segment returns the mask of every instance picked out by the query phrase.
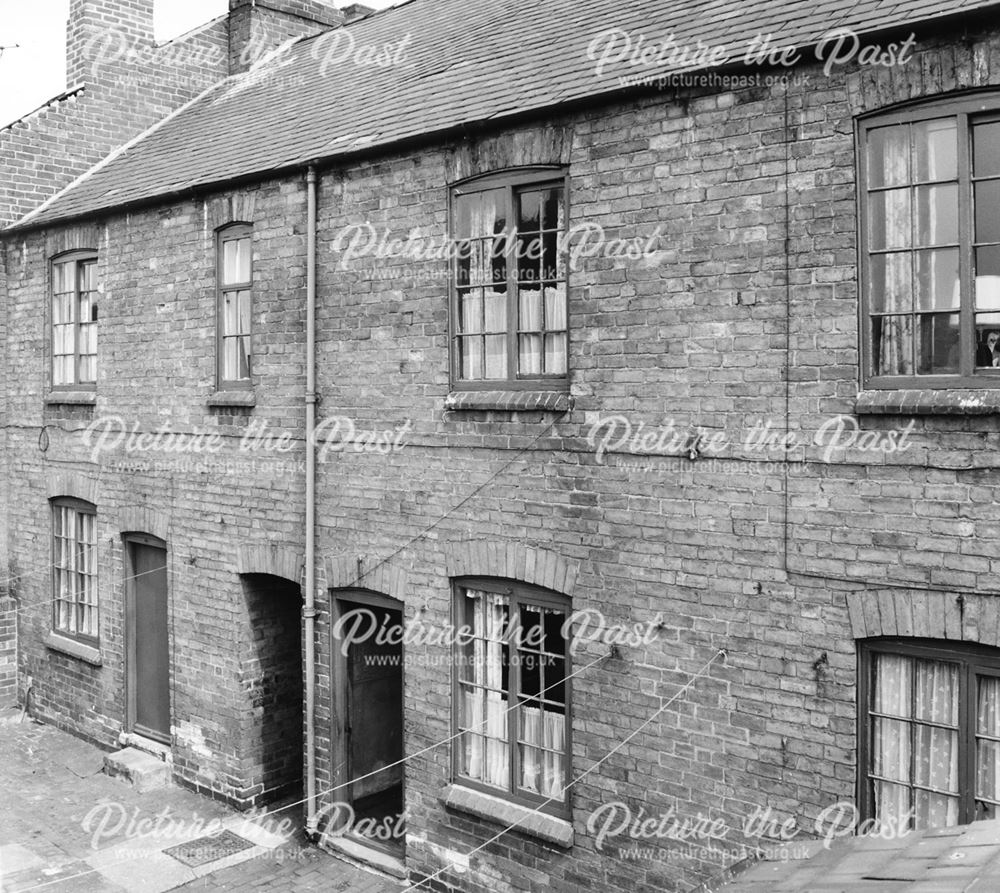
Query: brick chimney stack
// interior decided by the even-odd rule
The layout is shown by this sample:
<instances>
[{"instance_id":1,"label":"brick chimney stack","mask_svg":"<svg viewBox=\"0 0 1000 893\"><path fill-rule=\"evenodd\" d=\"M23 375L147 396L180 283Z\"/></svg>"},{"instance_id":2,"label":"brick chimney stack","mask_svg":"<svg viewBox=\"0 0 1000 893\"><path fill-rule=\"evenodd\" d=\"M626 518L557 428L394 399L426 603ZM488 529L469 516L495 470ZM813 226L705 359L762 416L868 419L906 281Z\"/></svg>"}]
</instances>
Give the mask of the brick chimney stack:
<instances>
[{"instance_id":1,"label":"brick chimney stack","mask_svg":"<svg viewBox=\"0 0 1000 893\"><path fill-rule=\"evenodd\" d=\"M247 70L265 54L290 39L306 36L343 25L346 17L333 3L322 0L229 0L229 74L236 74Z\"/></svg>"},{"instance_id":2,"label":"brick chimney stack","mask_svg":"<svg viewBox=\"0 0 1000 893\"><path fill-rule=\"evenodd\" d=\"M154 39L153 10L155 0L70 0L69 16L67 21L66 64L67 87L94 81L99 71L113 72L116 64L125 60L127 51L131 49L143 50L150 46Z\"/></svg>"}]
</instances>

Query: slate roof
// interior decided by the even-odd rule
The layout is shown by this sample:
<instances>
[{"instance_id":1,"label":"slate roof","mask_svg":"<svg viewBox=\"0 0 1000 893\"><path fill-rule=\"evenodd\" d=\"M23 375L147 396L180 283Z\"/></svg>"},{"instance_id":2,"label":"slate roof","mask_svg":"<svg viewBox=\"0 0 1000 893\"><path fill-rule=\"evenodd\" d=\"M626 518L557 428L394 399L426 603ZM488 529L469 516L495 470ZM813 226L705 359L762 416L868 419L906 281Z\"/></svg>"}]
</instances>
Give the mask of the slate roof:
<instances>
[{"instance_id":1,"label":"slate roof","mask_svg":"<svg viewBox=\"0 0 1000 893\"><path fill-rule=\"evenodd\" d=\"M989 820L962 826L910 833L900 837L864 836L834 840L828 848L820 842L802 846L792 841L782 847L774 847L774 860L762 862L719 889L719 893L959 893L963 891L986 893L1000 889L1000 820Z\"/></svg>"},{"instance_id":2,"label":"slate roof","mask_svg":"<svg viewBox=\"0 0 1000 893\"><path fill-rule=\"evenodd\" d=\"M297 41L248 73L221 82L61 192L15 226L45 224L183 192L191 188L269 173L373 149L416 137L621 91L620 75L650 72L621 62L597 76L588 48L595 36L614 27L658 43L672 34L676 45L694 50L699 41L741 56L757 33L774 34L776 44L807 48L831 29L847 26L859 34L997 5L998 0L575 0L412 0L347 26L355 47L384 48L409 36L402 64L386 67L356 64L352 58L329 63L334 31ZM337 54L342 56L347 38L338 38ZM692 70L692 65L674 65L664 70Z\"/></svg>"}]
</instances>

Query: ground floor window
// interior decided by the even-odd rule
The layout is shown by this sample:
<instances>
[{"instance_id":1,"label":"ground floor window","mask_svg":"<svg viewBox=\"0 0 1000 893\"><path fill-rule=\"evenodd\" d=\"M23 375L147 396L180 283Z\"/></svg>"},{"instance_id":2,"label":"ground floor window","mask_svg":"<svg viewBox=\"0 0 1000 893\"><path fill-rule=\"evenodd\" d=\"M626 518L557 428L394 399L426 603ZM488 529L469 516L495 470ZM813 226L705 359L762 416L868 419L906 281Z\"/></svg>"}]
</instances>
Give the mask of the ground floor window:
<instances>
[{"instance_id":1,"label":"ground floor window","mask_svg":"<svg viewBox=\"0 0 1000 893\"><path fill-rule=\"evenodd\" d=\"M863 809L867 817L917 830L966 823L1000 816L1000 650L953 643L880 641L861 645L861 695L863 732L860 742Z\"/></svg>"},{"instance_id":2,"label":"ground floor window","mask_svg":"<svg viewBox=\"0 0 1000 893\"><path fill-rule=\"evenodd\" d=\"M94 505L77 500L60 499L52 502L53 522L53 569L54 629L62 634L95 641L98 637L97 574L96 555L96 517Z\"/></svg>"},{"instance_id":3,"label":"ground floor window","mask_svg":"<svg viewBox=\"0 0 1000 893\"><path fill-rule=\"evenodd\" d=\"M456 587L456 613L460 621L455 672L457 723L461 734L455 764L457 779L525 803L541 804L556 813L565 812L569 746L569 656L565 633L569 600L536 588L501 581L477 580Z\"/></svg>"}]
</instances>

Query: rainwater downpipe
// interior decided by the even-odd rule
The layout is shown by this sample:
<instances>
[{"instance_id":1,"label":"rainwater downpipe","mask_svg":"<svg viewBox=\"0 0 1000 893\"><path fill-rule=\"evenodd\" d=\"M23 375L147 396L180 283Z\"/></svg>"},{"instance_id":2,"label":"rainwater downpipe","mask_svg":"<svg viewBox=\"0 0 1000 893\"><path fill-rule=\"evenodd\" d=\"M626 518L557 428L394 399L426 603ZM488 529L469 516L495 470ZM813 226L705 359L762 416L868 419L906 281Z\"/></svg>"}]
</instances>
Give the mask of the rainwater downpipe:
<instances>
[{"instance_id":1,"label":"rainwater downpipe","mask_svg":"<svg viewBox=\"0 0 1000 893\"><path fill-rule=\"evenodd\" d=\"M304 621L305 654L306 798L306 833L312 840L318 832L318 820L316 806L315 713L315 649L314 645L316 609L315 604L315 518L316 500L315 459L314 437L317 399L315 370L316 310L317 193L317 179L315 167L311 165L307 171L307 266L306 299L307 303L305 425L306 473L305 540L305 600L303 613Z\"/></svg>"}]
</instances>

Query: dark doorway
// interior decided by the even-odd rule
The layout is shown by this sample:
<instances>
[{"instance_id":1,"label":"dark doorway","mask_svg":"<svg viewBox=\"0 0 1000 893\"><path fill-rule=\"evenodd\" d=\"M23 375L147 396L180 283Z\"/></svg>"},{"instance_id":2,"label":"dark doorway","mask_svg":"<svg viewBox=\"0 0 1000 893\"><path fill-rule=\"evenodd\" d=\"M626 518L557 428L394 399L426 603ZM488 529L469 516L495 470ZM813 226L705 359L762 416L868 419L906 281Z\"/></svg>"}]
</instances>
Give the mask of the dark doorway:
<instances>
[{"instance_id":1,"label":"dark doorway","mask_svg":"<svg viewBox=\"0 0 1000 893\"><path fill-rule=\"evenodd\" d=\"M361 601L340 601L341 616L353 611L369 612L365 626L379 632L351 643L346 656L346 740L351 804L354 816L353 836L401 858L403 854L404 809L403 776L403 651L401 642L402 610L387 599L372 595Z\"/></svg>"},{"instance_id":2,"label":"dark doorway","mask_svg":"<svg viewBox=\"0 0 1000 893\"><path fill-rule=\"evenodd\" d=\"M128 672L127 679L128 714L130 731L165 744L170 744L171 736L169 629L168 620L167 555L165 543L153 537L135 534L125 538L127 556L126 619Z\"/></svg>"},{"instance_id":3,"label":"dark doorway","mask_svg":"<svg viewBox=\"0 0 1000 893\"><path fill-rule=\"evenodd\" d=\"M249 733L246 737L250 769L248 784L254 792L253 803L257 806L300 800L303 792L303 674L301 612L302 605L300 586L283 579L267 575L247 575L243 579L249 622L249 646L243 657L241 671L243 685L249 697Z\"/></svg>"}]
</instances>

